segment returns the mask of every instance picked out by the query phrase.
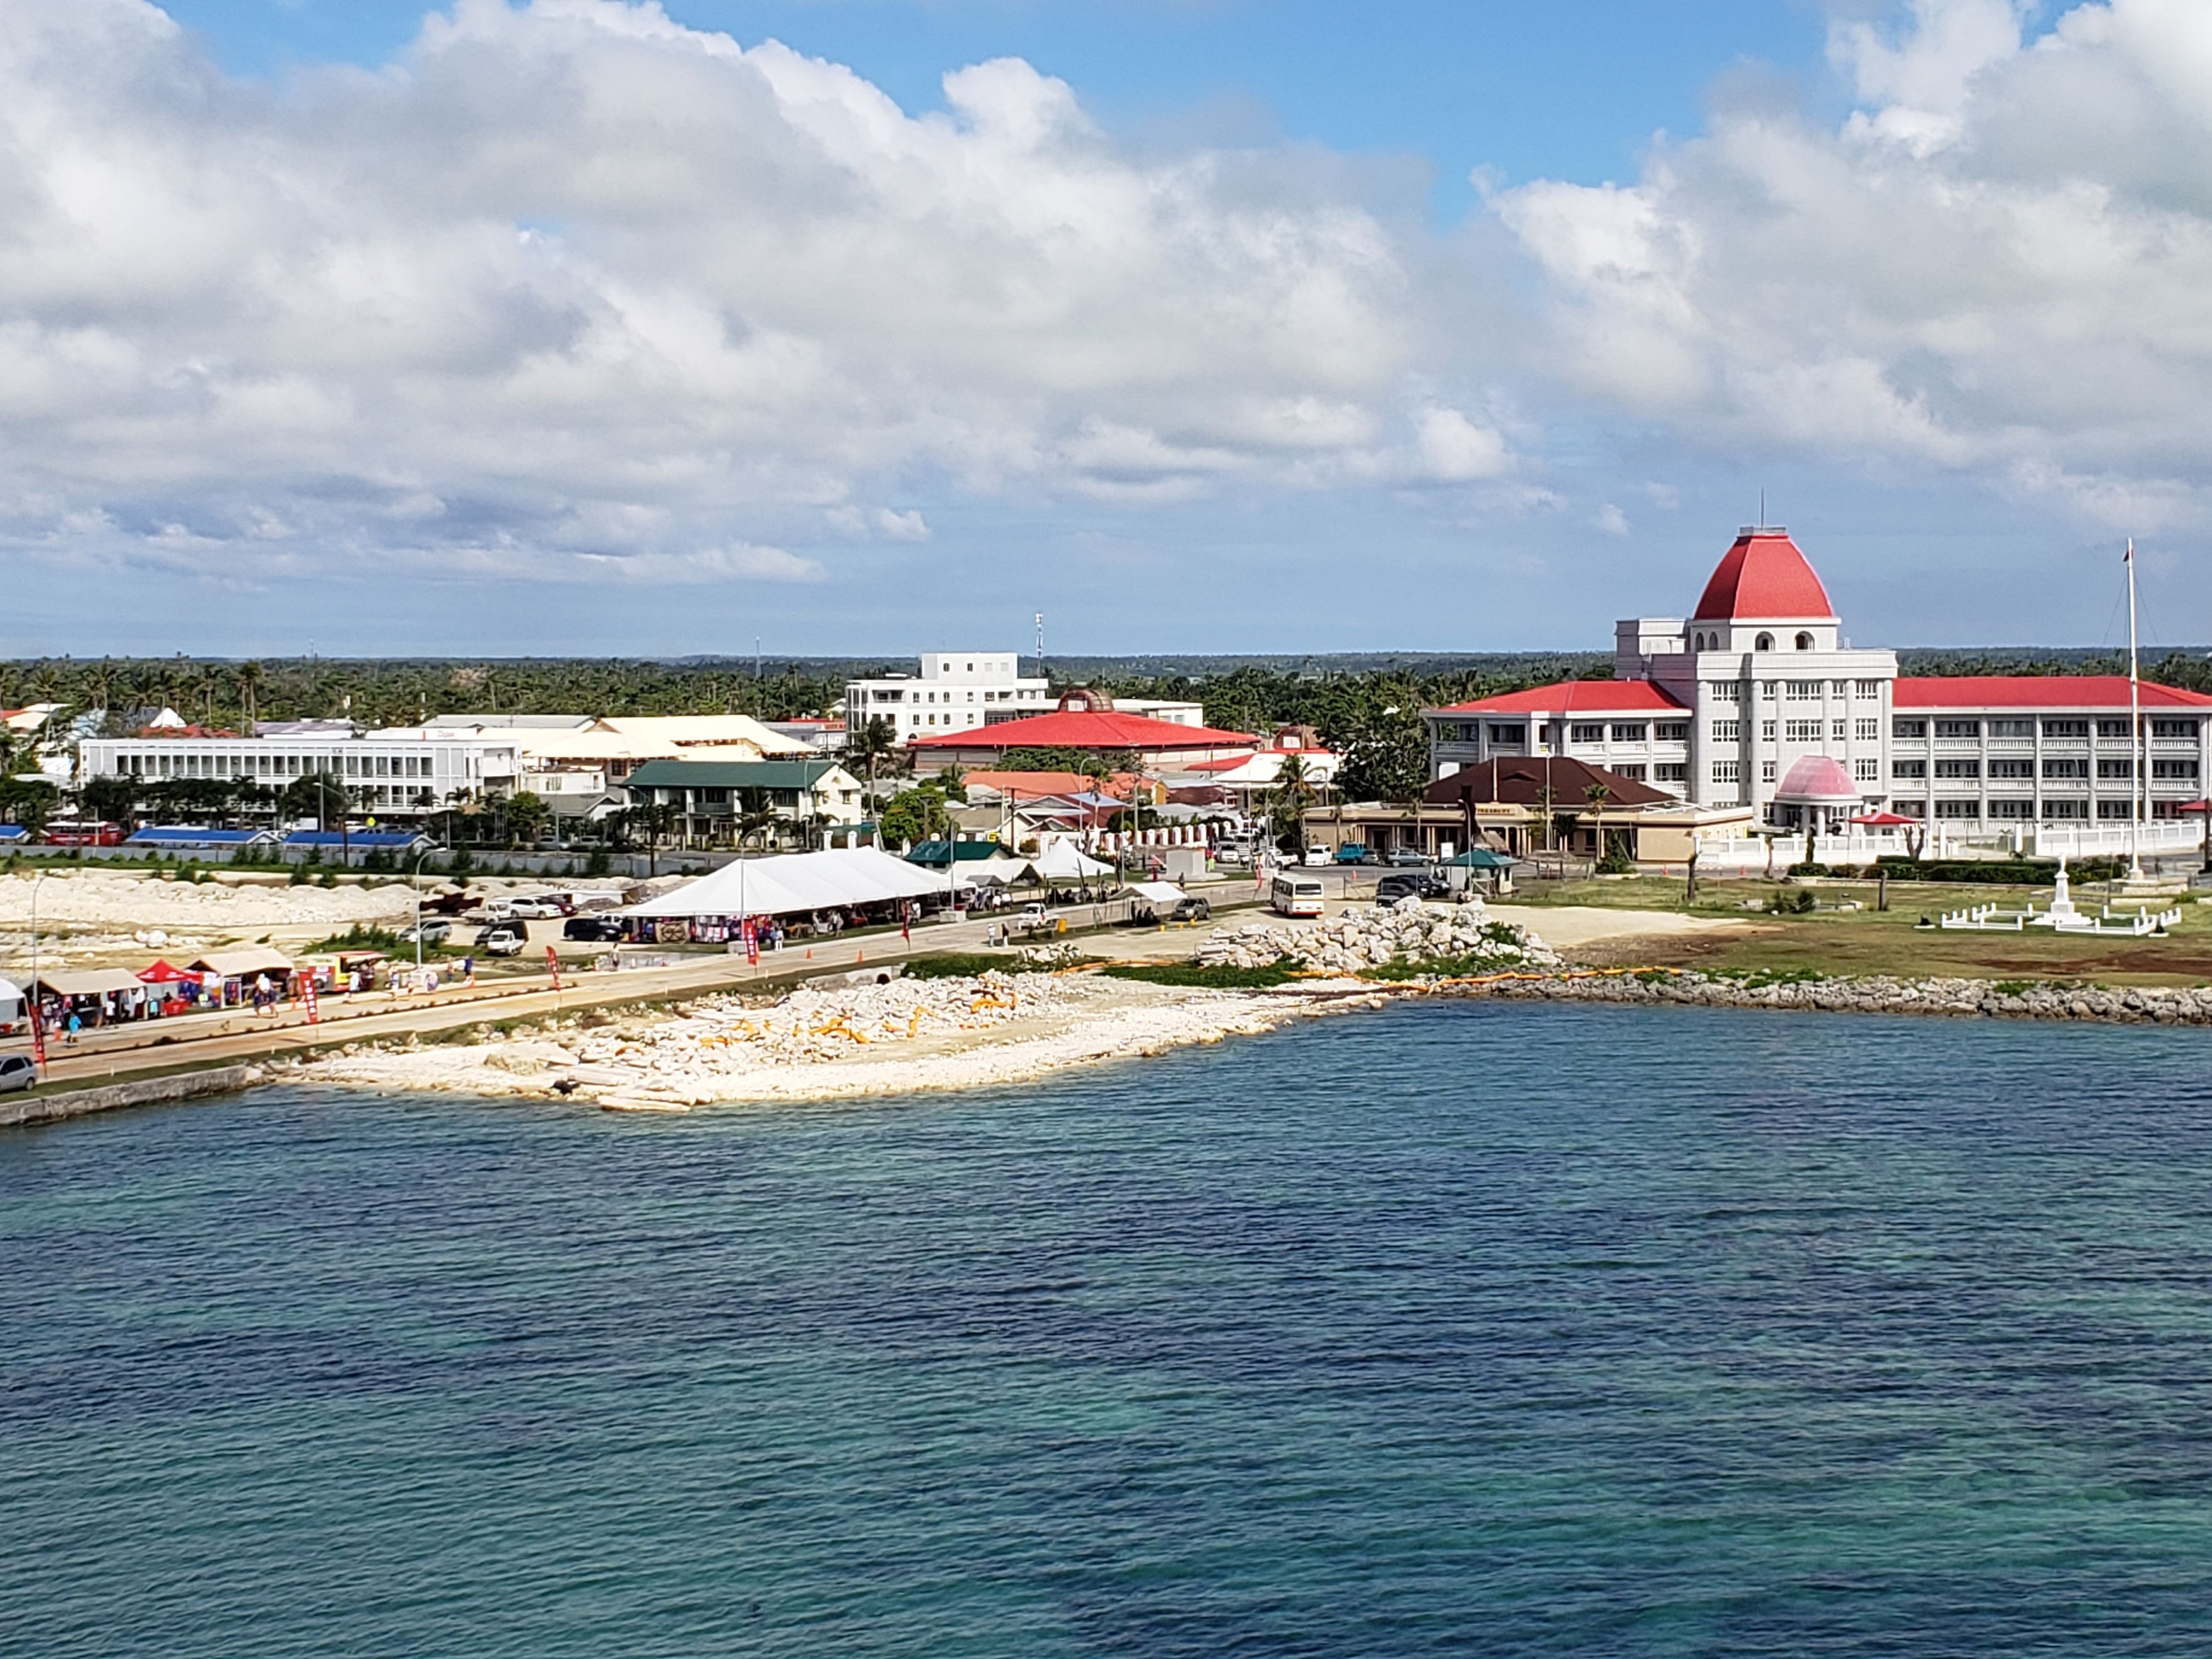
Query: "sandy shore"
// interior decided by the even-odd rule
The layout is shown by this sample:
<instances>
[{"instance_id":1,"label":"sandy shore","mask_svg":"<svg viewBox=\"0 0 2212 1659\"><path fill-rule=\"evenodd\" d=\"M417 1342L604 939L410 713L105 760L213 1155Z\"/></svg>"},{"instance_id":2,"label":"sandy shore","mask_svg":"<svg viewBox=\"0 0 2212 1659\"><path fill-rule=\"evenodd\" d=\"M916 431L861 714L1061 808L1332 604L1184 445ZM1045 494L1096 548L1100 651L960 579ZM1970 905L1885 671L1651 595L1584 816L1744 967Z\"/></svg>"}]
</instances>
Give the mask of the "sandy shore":
<instances>
[{"instance_id":1,"label":"sandy shore","mask_svg":"<svg viewBox=\"0 0 2212 1659\"><path fill-rule=\"evenodd\" d=\"M1569 950L1594 944L1644 938L1674 938L1689 934L1723 933L1755 931L1759 924L1752 919L1695 917L1672 912L1585 906L1519 906L1502 902L1488 906L1491 915L1539 934L1555 950Z\"/></svg>"},{"instance_id":2,"label":"sandy shore","mask_svg":"<svg viewBox=\"0 0 2212 1659\"><path fill-rule=\"evenodd\" d=\"M1099 1060L1133 1058L1268 1030L1312 1013L1379 1004L1385 994L1370 988L1328 983L1261 992L1225 992L1159 987L1090 975L1024 975L802 991L772 1005L732 997L704 998L671 1017L635 1016L599 1026L568 1021L542 1033L461 1046L367 1049L319 1060L305 1070L313 1080L373 1088L595 1099L611 1109L679 1111L716 1103L811 1101L1008 1085Z\"/></svg>"}]
</instances>

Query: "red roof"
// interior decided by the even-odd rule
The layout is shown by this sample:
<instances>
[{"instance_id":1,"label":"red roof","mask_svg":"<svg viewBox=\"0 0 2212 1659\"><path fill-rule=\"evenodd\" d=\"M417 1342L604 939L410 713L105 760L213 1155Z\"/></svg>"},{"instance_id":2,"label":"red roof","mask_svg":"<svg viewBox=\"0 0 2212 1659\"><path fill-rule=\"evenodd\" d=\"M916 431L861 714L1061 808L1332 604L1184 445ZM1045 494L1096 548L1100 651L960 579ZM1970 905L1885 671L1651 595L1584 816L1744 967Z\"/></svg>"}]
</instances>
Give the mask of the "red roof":
<instances>
[{"instance_id":1,"label":"red roof","mask_svg":"<svg viewBox=\"0 0 2212 1659\"><path fill-rule=\"evenodd\" d=\"M1820 805L1843 804L1856 805L1861 798L1861 789L1838 760L1826 755L1805 755L1794 763L1784 775L1773 798L1778 802Z\"/></svg>"},{"instance_id":2,"label":"red roof","mask_svg":"<svg viewBox=\"0 0 2212 1659\"><path fill-rule=\"evenodd\" d=\"M1693 614L1693 620L1777 620L1834 619L1833 609L1823 586L1805 556L1784 531L1747 531L1739 535L1710 578Z\"/></svg>"},{"instance_id":3,"label":"red roof","mask_svg":"<svg viewBox=\"0 0 2212 1659\"><path fill-rule=\"evenodd\" d=\"M1132 714L1062 710L953 732L914 738L910 748L982 748L1003 750L1022 747L1068 747L1085 750L1166 750L1259 744L1260 738L1252 734L1198 727Z\"/></svg>"},{"instance_id":4,"label":"red roof","mask_svg":"<svg viewBox=\"0 0 2212 1659\"><path fill-rule=\"evenodd\" d=\"M2125 676L1978 676L1900 678L1893 684L1893 704L1897 709L1989 708L2109 708L2125 711L2130 705L2130 684ZM2212 696L2144 681L2141 687L2141 702L2144 708L2212 708Z\"/></svg>"},{"instance_id":5,"label":"red roof","mask_svg":"<svg viewBox=\"0 0 2212 1659\"><path fill-rule=\"evenodd\" d=\"M1431 713L1526 714L1578 713L1685 713L1681 705L1651 682L1639 680L1571 681L1448 706Z\"/></svg>"}]
</instances>

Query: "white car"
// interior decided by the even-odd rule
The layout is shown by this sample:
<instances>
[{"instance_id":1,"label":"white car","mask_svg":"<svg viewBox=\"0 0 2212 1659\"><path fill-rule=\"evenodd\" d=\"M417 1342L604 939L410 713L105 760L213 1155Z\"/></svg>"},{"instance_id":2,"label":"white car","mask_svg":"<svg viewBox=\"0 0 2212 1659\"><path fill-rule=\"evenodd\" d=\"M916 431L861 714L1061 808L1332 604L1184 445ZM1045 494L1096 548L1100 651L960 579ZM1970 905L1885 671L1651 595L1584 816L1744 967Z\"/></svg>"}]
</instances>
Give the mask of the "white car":
<instances>
[{"instance_id":1,"label":"white car","mask_svg":"<svg viewBox=\"0 0 2212 1659\"><path fill-rule=\"evenodd\" d=\"M36 1069L31 1057L21 1054L0 1055L0 1093L33 1088L37 1081Z\"/></svg>"},{"instance_id":2,"label":"white car","mask_svg":"<svg viewBox=\"0 0 2212 1659\"><path fill-rule=\"evenodd\" d=\"M1327 866L1332 863L1333 858L1328 849L1320 847L1310 847L1305 850L1303 859L1304 865L1307 866Z\"/></svg>"},{"instance_id":3,"label":"white car","mask_svg":"<svg viewBox=\"0 0 2212 1659\"><path fill-rule=\"evenodd\" d=\"M508 914L515 918L544 920L557 919L567 914L556 900L543 896L526 896L509 900Z\"/></svg>"}]
</instances>

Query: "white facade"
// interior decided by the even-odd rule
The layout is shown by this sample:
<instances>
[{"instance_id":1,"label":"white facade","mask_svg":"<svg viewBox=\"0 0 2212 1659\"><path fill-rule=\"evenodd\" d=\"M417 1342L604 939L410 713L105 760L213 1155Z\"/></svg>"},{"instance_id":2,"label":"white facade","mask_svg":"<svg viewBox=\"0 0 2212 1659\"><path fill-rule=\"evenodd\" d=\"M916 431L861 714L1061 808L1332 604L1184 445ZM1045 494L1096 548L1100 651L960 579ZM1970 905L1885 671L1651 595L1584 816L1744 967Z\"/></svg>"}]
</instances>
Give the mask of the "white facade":
<instances>
[{"instance_id":1,"label":"white facade","mask_svg":"<svg viewBox=\"0 0 2212 1659\"><path fill-rule=\"evenodd\" d=\"M1428 711L1432 779L1496 757L1563 754L1650 784L1702 806L1752 805L1762 820L1791 824L1799 809L1773 799L1796 761L1812 754L1834 758L1862 791L1861 806L1939 823L1962 834L1999 832L2022 823L2125 823L2137 811L2128 683L2119 677L1900 678L1894 652L1850 647L1809 564L1781 530L1741 532L1692 617L1632 618L1616 623L1615 679L1551 686ZM2160 818L2203 794L2203 754L2212 697L2152 684L2142 689L2143 815Z\"/></svg>"},{"instance_id":2,"label":"white facade","mask_svg":"<svg viewBox=\"0 0 2212 1659\"><path fill-rule=\"evenodd\" d=\"M244 737L146 737L86 739L80 749L82 777L126 775L157 781L180 778L249 781L280 790L301 777L325 771L346 781L355 812L419 816L446 807L456 796L504 794L516 787L520 761L513 740L378 733L362 736L329 733Z\"/></svg>"},{"instance_id":3,"label":"white facade","mask_svg":"<svg viewBox=\"0 0 2212 1659\"><path fill-rule=\"evenodd\" d=\"M1018 654L1012 652L937 652L921 655L918 673L848 682L846 698L846 719L848 733L872 718L890 721L896 742L903 744L917 736L939 735L1053 711L1056 705L1046 678L1020 677Z\"/></svg>"}]
</instances>

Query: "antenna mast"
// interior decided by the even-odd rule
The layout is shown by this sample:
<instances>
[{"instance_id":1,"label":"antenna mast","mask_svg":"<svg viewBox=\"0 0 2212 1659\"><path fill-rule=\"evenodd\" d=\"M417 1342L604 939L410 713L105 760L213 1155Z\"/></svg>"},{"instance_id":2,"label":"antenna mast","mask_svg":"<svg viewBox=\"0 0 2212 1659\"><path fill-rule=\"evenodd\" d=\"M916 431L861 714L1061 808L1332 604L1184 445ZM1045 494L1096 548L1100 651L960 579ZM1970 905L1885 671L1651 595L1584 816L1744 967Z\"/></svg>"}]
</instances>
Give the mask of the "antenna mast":
<instances>
[{"instance_id":1,"label":"antenna mast","mask_svg":"<svg viewBox=\"0 0 2212 1659\"><path fill-rule=\"evenodd\" d=\"M1044 614L1037 611L1035 615L1036 675L1041 679L1045 678L1044 655Z\"/></svg>"},{"instance_id":2,"label":"antenna mast","mask_svg":"<svg viewBox=\"0 0 2212 1659\"><path fill-rule=\"evenodd\" d=\"M2130 691L2131 782L2130 864L2130 880L2141 880L2142 874L2140 854L2145 764L2140 690L2136 570L2132 538L2129 538L2125 556L2129 615L2129 659Z\"/></svg>"}]
</instances>

